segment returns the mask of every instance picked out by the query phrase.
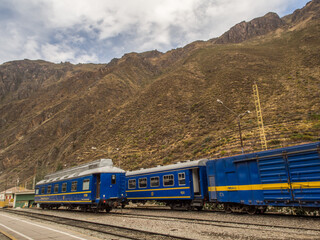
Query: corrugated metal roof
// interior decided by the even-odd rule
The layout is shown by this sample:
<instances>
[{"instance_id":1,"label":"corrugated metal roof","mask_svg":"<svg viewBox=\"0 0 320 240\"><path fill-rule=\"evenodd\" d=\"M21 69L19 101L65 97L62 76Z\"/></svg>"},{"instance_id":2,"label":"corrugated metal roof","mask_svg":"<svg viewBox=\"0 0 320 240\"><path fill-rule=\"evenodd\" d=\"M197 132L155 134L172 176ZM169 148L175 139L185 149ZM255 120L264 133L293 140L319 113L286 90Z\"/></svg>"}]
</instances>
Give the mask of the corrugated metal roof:
<instances>
[{"instance_id":1,"label":"corrugated metal roof","mask_svg":"<svg viewBox=\"0 0 320 240\"><path fill-rule=\"evenodd\" d=\"M26 190L28 191L16 192L16 195L22 195L33 194L36 192L33 190Z\"/></svg>"},{"instance_id":2,"label":"corrugated metal roof","mask_svg":"<svg viewBox=\"0 0 320 240\"><path fill-rule=\"evenodd\" d=\"M126 176L140 175L143 174L149 173L166 171L171 170L179 169L190 168L200 166L205 166L208 159L202 159L193 161L188 160L183 162L179 162L174 164L163 166L158 166L153 168L136 170L137 171L130 171L126 172Z\"/></svg>"},{"instance_id":3,"label":"corrugated metal roof","mask_svg":"<svg viewBox=\"0 0 320 240\"><path fill-rule=\"evenodd\" d=\"M90 175L96 173L124 173L125 171L119 168L113 166L113 163L111 159L100 159L98 160L84 164L78 166L53 173L45 176L44 179L38 182L37 185L40 184L48 183L74 178L79 176L83 176Z\"/></svg>"}]
</instances>

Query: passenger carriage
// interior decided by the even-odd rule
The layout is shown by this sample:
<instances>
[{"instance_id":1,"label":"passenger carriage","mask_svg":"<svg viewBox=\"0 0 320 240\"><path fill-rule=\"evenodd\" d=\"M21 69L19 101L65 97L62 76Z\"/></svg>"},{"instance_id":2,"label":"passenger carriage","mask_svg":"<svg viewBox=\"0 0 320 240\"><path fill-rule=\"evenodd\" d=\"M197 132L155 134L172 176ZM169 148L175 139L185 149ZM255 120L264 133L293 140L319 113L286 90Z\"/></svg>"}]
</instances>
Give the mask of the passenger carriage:
<instances>
[{"instance_id":1,"label":"passenger carriage","mask_svg":"<svg viewBox=\"0 0 320 240\"><path fill-rule=\"evenodd\" d=\"M58 208L61 206L65 206L71 209L78 207L84 210L88 210L89 209L98 211L103 210L110 211L112 208L125 202L125 171L118 168L114 167L111 159L101 159L96 161L47 175L43 180L37 183L35 191L35 203L39 204L41 208Z\"/></svg>"},{"instance_id":2,"label":"passenger carriage","mask_svg":"<svg viewBox=\"0 0 320 240\"><path fill-rule=\"evenodd\" d=\"M128 200L134 202L144 202L148 200L154 200L165 203L173 209L181 208L188 209L195 208L202 209L208 193L206 173L206 159L201 159L203 160L191 161L164 166L160 166L148 169L143 169L126 173L126 192Z\"/></svg>"},{"instance_id":3,"label":"passenger carriage","mask_svg":"<svg viewBox=\"0 0 320 240\"><path fill-rule=\"evenodd\" d=\"M223 203L227 212L239 212L246 211L249 213L254 213L258 210L264 212L268 206L287 207L320 208L320 142L278 149L211 160L207 161L207 171L209 194L209 201L215 203Z\"/></svg>"}]
</instances>

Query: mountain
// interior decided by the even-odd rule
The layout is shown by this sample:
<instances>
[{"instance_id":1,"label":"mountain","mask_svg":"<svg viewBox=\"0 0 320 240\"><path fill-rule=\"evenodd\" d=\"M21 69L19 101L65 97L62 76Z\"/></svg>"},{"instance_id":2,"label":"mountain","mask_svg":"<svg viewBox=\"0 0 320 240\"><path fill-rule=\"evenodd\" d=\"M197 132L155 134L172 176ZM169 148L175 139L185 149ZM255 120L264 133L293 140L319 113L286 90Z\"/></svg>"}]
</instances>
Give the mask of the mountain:
<instances>
[{"instance_id":1,"label":"mountain","mask_svg":"<svg viewBox=\"0 0 320 240\"><path fill-rule=\"evenodd\" d=\"M258 36L265 35L278 29L285 25L284 21L275 13L269 13L264 16L254 19L248 23L244 21L234 26L215 41L214 42L219 44L226 43L239 43L244 41Z\"/></svg>"},{"instance_id":2,"label":"mountain","mask_svg":"<svg viewBox=\"0 0 320 240\"><path fill-rule=\"evenodd\" d=\"M75 65L68 63L53 64L49 62L24 60L10 62L0 65L0 186L14 184L17 179L30 185L34 175L39 181L44 174L102 157L109 157L126 170L147 167L190 159L225 156L241 153L237 117L215 100L219 99L237 115L249 110L253 113L243 116L241 123L245 152L261 150L252 85L256 82L259 88L260 97L268 147L273 148L305 142L316 141L320 136L320 44L319 0L313 0L304 7L287 16L280 18L274 13L269 13L262 17L238 24L218 38L205 41L197 41L180 48L163 53L155 50L143 53L130 53L107 64L81 64Z\"/></svg>"}]
</instances>

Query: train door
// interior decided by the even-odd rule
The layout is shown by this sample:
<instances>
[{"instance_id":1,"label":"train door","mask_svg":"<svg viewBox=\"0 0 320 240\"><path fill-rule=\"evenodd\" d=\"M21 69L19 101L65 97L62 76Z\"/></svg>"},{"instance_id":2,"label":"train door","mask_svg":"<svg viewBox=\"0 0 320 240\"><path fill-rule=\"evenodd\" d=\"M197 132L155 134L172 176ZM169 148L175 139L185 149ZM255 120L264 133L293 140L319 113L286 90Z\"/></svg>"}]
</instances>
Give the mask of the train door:
<instances>
[{"instance_id":1,"label":"train door","mask_svg":"<svg viewBox=\"0 0 320 240\"><path fill-rule=\"evenodd\" d=\"M108 174L109 180L108 182L110 183L110 188L108 189L109 191L109 196L110 198L114 198L118 197L118 184L119 186L118 181L121 180L117 178L120 177L116 175L118 174L110 174L109 176Z\"/></svg>"},{"instance_id":2,"label":"train door","mask_svg":"<svg viewBox=\"0 0 320 240\"><path fill-rule=\"evenodd\" d=\"M208 184L209 196L209 200L211 201L215 201L217 200L216 183L216 170L215 161L211 161L207 163L207 167L206 167L208 179Z\"/></svg>"},{"instance_id":3,"label":"train door","mask_svg":"<svg viewBox=\"0 0 320 240\"><path fill-rule=\"evenodd\" d=\"M292 194L295 201L303 203L304 202L316 202L320 197L320 190L319 192L320 184L320 151L314 146L312 146L311 149L302 149L298 151L291 152L284 154L284 157L287 161L289 174L291 182Z\"/></svg>"},{"instance_id":4,"label":"train door","mask_svg":"<svg viewBox=\"0 0 320 240\"><path fill-rule=\"evenodd\" d=\"M276 201L293 201L301 203L312 202L317 202L320 196L319 187L320 189L320 156L319 152L320 146L312 145L298 147L287 152L284 151L279 154L263 157L258 159L258 164L261 182L263 185L263 192L265 200Z\"/></svg>"},{"instance_id":5,"label":"train door","mask_svg":"<svg viewBox=\"0 0 320 240\"><path fill-rule=\"evenodd\" d=\"M273 202L274 201L293 201L292 191L291 187L289 174L288 172L286 159L284 159L282 153L277 155L265 156L257 160L258 169L259 169L260 180L262 184L262 188L264 200Z\"/></svg>"},{"instance_id":6,"label":"train door","mask_svg":"<svg viewBox=\"0 0 320 240\"><path fill-rule=\"evenodd\" d=\"M100 197L100 189L101 181L100 174L97 174L96 177L96 199L99 199Z\"/></svg>"},{"instance_id":7,"label":"train door","mask_svg":"<svg viewBox=\"0 0 320 240\"><path fill-rule=\"evenodd\" d=\"M200 180L199 175L200 177L199 172L199 168L194 168L196 169L192 169L193 186L194 194L195 196L199 196L201 195Z\"/></svg>"}]
</instances>

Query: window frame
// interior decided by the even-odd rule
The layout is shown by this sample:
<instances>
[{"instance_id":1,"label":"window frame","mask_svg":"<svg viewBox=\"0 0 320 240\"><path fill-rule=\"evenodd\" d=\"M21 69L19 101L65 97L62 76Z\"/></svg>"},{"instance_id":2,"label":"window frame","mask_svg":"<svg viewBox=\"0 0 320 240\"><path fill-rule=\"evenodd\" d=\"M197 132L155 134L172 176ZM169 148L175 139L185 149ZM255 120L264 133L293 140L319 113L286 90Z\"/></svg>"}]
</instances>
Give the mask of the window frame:
<instances>
[{"instance_id":1,"label":"window frame","mask_svg":"<svg viewBox=\"0 0 320 240\"><path fill-rule=\"evenodd\" d=\"M65 183L62 183L61 192L67 192L67 182L63 182Z\"/></svg>"},{"instance_id":2,"label":"window frame","mask_svg":"<svg viewBox=\"0 0 320 240\"><path fill-rule=\"evenodd\" d=\"M111 184L116 184L116 176L117 175L113 174L111 176Z\"/></svg>"},{"instance_id":3,"label":"window frame","mask_svg":"<svg viewBox=\"0 0 320 240\"><path fill-rule=\"evenodd\" d=\"M39 195L39 191L40 193L39 188L36 188L35 190L35 194L38 195Z\"/></svg>"},{"instance_id":4,"label":"window frame","mask_svg":"<svg viewBox=\"0 0 320 240\"><path fill-rule=\"evenodd\" d=\"M186 184L186 176L185 172L182 172L178 173L178 180L179 186L187 185ZM184 183L180 183L180 181L184 181ZM179 177L183 175L183 178Z\"/></svg>"},{"instance_id":5,"label":"window frame","mask_svg":"<svg viewBox=\"0 0 320 240\"><path fill-rule=\"evenodd\" d=\"M41 186L41 195L45 194L45 191L46 189L44 185L42 188Z\"/></svg>"},{"instance_id":6,"label":"window frame","mask_svg":"<svg viewBox=\"0 0 320 240\"><path fill-rule=\"evenodd\" d=\"M59 191L59 184L55 184L54 187L54 193L58 193Z\"/></svg>"},{"instance_id":7,"label":"window frame","mask_svg":"<svg viewBox=\"0 0 320 240\"><path fill-rule=\"evenodd\" d=\"M174 175L173 174L169 174L167 175L163 175L163 186L165 187L174 186ZM170 176L171 176L172 176L172 184L168 185L167 186L166 182L165 178Z\"/></svg>"},{"instance_id":8,"label":"window frame","mask_svg":"<svg viewBox=\"0 0 320 240\"><path fill-rule=\"evenodd\" d=\"M128 189L136 189L137 185L136 184L136 179L129 179L128 182ZM133 185L130 185L131 182L135 182L134 183L134 187L132 187Z\"/></svg>"},{"instance_id":9,"label":"window frame","mask_svg":"<svg viewBox=\"0 0 320 240\"><path fill-rule=\"evenodd\" d=\"M153 176L155 177L150 177L150 187L160 187L160 177L158 176ZM152 180L157 179L157 185L154 185L154 181Z\"/></svg>"},{"instance_id":10,"label":"window frame","mask_svg":"<svg viewBox=\"0 0 320 240\"><path fill-rule=\"evenodd\" d=\"M71 184L71 190L72 192L77 191L77 185L78 181L73 181ZM74 188L74 186L75 186L75 187Z\"/></svg>"},{"instance_id":11,"label":"window frame","mask_svg":"<svg viewBox=\"0 0 320 240\"><path fill-rule=\"evenodd\" d=\"M139 189L142 188L147 188L148 183L147 178L148 177L142 177L144 178L139 178L138 181L138 185ZM142 180L145 180L145 186L143 187L141 187L141 184Z\"/></svg>"},{"instance_id":12,"label":"window frame","mask_svg":"<svg viewBox=\"0 0 320 240\"><path fill-rule=\"evenodd\" d=\"M83 179L82 190L85 190L83 191L88 190L90 189L90 180L88 177L87 179ZM86 186L85 183L88 183L86 189L85 186Z\"/></svg>"},{"instance_id":13,"label":"window frame","mask_svg":"<svg viewBox=\"0 0 320 240\"><path fill-rule=\"evenodd\" d=\"M47 188L47 194L51 194L51 192L52 186L50 184Z\"/></svg>"}]
</instances>

